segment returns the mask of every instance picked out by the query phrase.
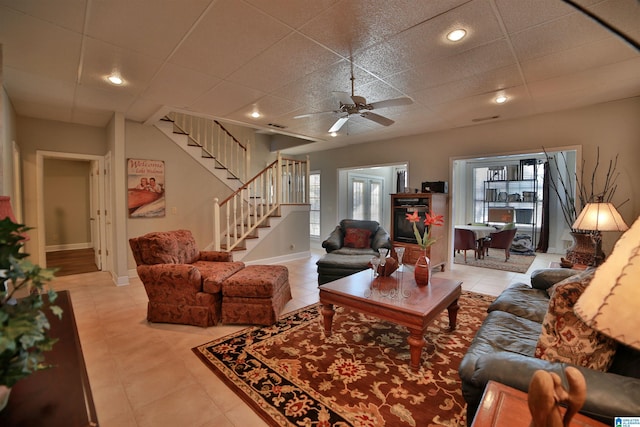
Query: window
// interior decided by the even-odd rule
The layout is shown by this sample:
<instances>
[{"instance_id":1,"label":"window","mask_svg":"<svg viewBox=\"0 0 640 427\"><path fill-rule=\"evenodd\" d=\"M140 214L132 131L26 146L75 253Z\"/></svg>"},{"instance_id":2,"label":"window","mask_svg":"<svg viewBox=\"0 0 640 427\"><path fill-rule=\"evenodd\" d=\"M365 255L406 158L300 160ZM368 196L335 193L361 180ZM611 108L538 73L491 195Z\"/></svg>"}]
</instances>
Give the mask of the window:
<instances>
[{"instance_id":1,"label":"window","mask_svg":"<svg viewBox=\"0 0 640 427\"><path fill-rule=\"evenodd\" d=\"M320 173L311 173L309 176L309 189L310 211L310 237L320 237Z\"/></svg>"}]
</instances>

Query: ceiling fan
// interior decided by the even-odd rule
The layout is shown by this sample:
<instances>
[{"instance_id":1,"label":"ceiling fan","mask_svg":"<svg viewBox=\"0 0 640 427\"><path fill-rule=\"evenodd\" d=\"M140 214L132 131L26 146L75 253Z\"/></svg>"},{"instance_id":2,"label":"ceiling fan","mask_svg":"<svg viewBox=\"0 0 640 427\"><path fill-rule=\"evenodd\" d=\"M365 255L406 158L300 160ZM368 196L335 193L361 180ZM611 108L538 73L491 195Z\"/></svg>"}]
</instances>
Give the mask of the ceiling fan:
<instances>
[{"instance_id":1,"label":"ceiling fan","mask_svg":"<svg viewBox=\"0 0 640 427\"><path fill-rule=\"evenodd\" d=\"M339 101L339 108L336 110L303 114L294 117L295 119L309 117L315 115L326 114L330 113L339 114L341 115L329 130L328 133L338 132L349 119L351 115L357 114L367 119L375 122L384 126L389 126L395 122L388 118L372 112L372 110L382 108L399 106L413 104L413 99L406 97L402 97L375 102L369 104L364 97L355 95L354 88L354 83L355 79L352 73L351 79L351 94L344 92L333 92L334 97Z\"/></svg>"}]
</instances>

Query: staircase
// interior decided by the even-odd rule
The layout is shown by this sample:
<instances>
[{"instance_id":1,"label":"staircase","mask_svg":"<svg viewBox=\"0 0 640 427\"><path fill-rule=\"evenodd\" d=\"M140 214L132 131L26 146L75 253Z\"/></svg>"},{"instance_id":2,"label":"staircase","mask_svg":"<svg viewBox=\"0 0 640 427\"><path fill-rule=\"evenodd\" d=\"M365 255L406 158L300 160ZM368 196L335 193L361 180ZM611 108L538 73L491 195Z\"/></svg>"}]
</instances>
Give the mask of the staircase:
<instances>
[{"instance_id":1,"label":"staircase","mask_svg":"<svg viewBox=\"0 0 640 427\"><path fill-rule=\"evenodd\" d=\"M241 143L221 124L215 120L196 117L180 113L170 113L155 126L231 189L233 193L221 202L215 197L213 211L213 250L238 251L245 250L256 245L255 240L260 238L260 230L264 230L274 225L283 212L283 205L300 205L309 203L309 175L310 169L308 159L304 160L284 158L278 153L277 159L252 178L246 179L250 164L249 147ZM253 244L246 243L254 240Z\"/></svg>"}]
</instances>

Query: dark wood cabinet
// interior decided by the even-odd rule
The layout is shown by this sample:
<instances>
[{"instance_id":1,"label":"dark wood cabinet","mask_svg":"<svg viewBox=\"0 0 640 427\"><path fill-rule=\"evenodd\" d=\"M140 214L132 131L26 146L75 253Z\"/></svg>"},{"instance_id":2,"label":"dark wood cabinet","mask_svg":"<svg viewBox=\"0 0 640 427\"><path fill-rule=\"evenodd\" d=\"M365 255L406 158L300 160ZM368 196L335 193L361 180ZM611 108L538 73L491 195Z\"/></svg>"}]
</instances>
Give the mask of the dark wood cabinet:
<instances>
[{"instance_id":1,"label":"dark wood cabinet","mask_svg":"<svg viewBox=\"0 0 640 427\"><path fill-rule=\"evenodd\" d=\"M406 215L417 211L421 221L417 223L420 234L424 236L424 225L423 221L426 213L444 216L445 222L443 226L433 227L432 235L436 240L435 244L427 248L426 255L431 259L431 268L440 267L443 272L446 263L448 219L448 194L436 193L407 193L405 194L391 194L391 228L390 232L393 245L406 247L403 262L407 264L415 264L423 250L416 244L412 223L406 220Z\"/></svg>"},{"instance_id":2,"label":"dark wood cabinet","mask_svg":"<svg viewBox=\"0 0 640 427\"><path fill-rule=\"evenodd\" d=\"M41 370L18 382L12 389L7 406L0 414L0 425L9 427L28 426L37 426L41 427L54 426L75 427L98 426L97 418L74 316L70 295L68 291L59 291L55 304L63 309L62 319L53 316L46 306L43 311L51 323L50 336L60 339L54 345L52 350L45 354L45 363L53 366L49 369Z\"/></svg>"}]
</instances>

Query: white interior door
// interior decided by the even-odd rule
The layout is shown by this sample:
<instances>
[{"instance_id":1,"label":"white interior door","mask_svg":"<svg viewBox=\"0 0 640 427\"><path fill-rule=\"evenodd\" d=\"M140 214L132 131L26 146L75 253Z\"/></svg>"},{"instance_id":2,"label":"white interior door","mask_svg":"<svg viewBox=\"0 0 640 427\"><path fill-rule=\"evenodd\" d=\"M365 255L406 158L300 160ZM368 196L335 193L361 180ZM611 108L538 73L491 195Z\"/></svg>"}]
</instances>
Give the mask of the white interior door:
<instances>
[{"instance_id":1,"label":"white interior door","mask_svg":"<svg viewBox=\"0 0 640 427\"><path fill-rule=\"evenodd\" d=\"M102 244L102 238L101 234L102 224L102 218L100 204L100 162L96 161L91 161L90 192L90 217L91 239L92 246L94 250L94 259L98 270L102 270L102 258L101 254Z\"/></svg>"}]
</instances>

